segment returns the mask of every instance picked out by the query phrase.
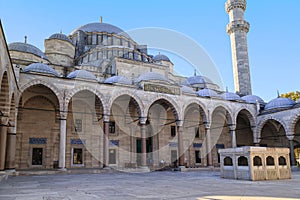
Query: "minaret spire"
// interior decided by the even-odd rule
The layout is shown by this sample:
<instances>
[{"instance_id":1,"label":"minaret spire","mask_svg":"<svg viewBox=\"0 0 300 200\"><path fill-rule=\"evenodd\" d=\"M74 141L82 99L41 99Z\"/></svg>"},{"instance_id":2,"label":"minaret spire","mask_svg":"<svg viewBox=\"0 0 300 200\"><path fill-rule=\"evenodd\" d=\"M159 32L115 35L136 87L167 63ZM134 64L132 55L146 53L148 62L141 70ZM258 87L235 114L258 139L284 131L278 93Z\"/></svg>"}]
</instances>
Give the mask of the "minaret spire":
<instances>
[{"instance_id":1,"label":"minaret spire","mask_svg":"<svg viewBox=\"0 0 300 200\"><path fill-rule=\"evenodd\" d=\"M250 24L244 20L244 13L246 9L246 0L227 0L225 5L226 11L229 15L230 21L226 28L226 30L230 37L231 41L232 56L232 60L234 76L234 83L236 92L242 95L248 95L252 94L249 62L248 55L247 38L247 34L249 30Z\"/></svg>"}]
</instances>

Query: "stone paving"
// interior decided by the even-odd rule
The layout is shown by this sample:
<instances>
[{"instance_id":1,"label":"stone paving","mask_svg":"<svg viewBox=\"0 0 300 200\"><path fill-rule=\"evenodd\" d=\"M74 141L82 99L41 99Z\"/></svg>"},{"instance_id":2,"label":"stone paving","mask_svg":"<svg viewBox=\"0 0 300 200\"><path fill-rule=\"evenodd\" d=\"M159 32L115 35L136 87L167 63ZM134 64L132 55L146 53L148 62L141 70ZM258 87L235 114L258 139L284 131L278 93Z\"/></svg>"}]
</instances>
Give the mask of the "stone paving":
<instances>
[{"instance_id":1,"label":"stone paving","mask_svg":"<svg viewBox=\"0 0 300 200\"><path fill-rule=\"evenodd\" d=\"M0 183L0 200L79 200L102 199L147 199L151 200L166 199L208 200L219 199L236 200L275 199L291 200L300 199L300 172L293 172L293 178L290 180L266 181L257 181L257 182L223 179L219 177L220 172L206 172L202 171L196 172L171 172L134 173L112 173L90 174L67 174L22 176L10 177Z\"/></svg>"}]
</instances>

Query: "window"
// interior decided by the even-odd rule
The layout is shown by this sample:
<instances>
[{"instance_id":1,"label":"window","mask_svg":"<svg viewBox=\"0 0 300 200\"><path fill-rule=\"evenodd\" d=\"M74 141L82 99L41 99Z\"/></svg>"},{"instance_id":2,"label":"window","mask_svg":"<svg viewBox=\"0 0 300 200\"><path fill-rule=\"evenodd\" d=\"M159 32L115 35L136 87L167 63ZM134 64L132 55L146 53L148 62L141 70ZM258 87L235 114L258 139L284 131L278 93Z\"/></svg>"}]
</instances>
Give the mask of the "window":
<instances>
[{"instance_id":1,"label":"window","mask_svg":"<svg viewBox=\"0 0 300 200\"><path fill-rule=\"evenodd\" d=\"M73 151L73 159L72 161L73 165L82 165L83 163L83 149L79 148L74 148Z\"/></svg>"},{"instance_id":2,"label":"window","mask_svg":"<svg viewBox=\"0 0 300 200\"><path fill-rule=\"evenodd\" d=\"M281 156L278 158L278 161L280 166L284 166L287 165L285 157Z\"/></svg>"},{"instance_id":3,"label":"window","mask_svg":"<svg viewBox=\"0 0 300 200\"><path fill-rule=\"evenodd\" d=\"M233 163L231 157L228 157L228 156L224 158L224 166L233 166Z\"/></svg>"},{"instance_id":4,"label":"window","mask_svg":"<svg viewBox=\"0 0 300 200\"><path fill-rule=\"evenodd\" d=\"M75 119L75 131L78 132L82 132L82 119Z\"/></svg>"},{"instance_id":5,"label":"window","mask_svg":"<svg viewBox=\"0 0 300 200\"><path fill-rule=\"evenodd\" d=\"M274 166L275 165L274 160L275 159L271 156L268 156L266 160L267 162L267 166Z\"/></svg>"},{"instance_id":6,"label":"window","mask_svg":"<svg viewBox=\"0 0 300 200\"><path fill-rule=\"evenodd\" d=\"M176 135L176 126L171 126L171 137L175 137Z\"/></svg>"},{"instance_id":7,"label":"window","mask_svg":"<svg viewBox=\"0 0 300 200\"><path fill-rule=\"evenodd\" d=\"M117 164L116 161L116 150L114 149L110 149L109 152L109 164Z\"/></svg>"},{"instance_id":8,"label":"window","mask_svg":"<svg viewBox=\"0 0 300 200\"><path fill-rule=\"evenodd\" d=\"M259 156L255 156L253 159L254 166L262 166L262 160Z\"/></svg>"},{"instance_id":9,"label":"window","mask_svg":"<svg viewBox=\"0 0 300 200\"><path fill-rule=\"evenodd\" d=\"M201 163L201 151L197 150L195 152L195 162L197 163Z\"/></svg>"},{"instance_id":10,"label":"window","mask_svg":"<svg viewBox=\"0 0 300 200\"><path fill-rule=\"evenodd\" d=\"M195 127L195 138L200 138L199 129L199 127Z\"/></svg>"},{"instance_id":11,"label":"window","mask_svg":"<svg viewBox=\"0 0 300 200\"><path fill-rule=\"evenodd\" d=\"M242 156L241 155L238 159L238 166L248 166L248 161L246 157Z\"/></svg>"},{"instance_id":12,"label":"window","mask_svg":"<svg viewBox=\"0 0 300 200\"><path fill-rule=\"evenodd\" d=\"M114 121L110 121L109 124L109 133L115 133L115 122Z\"/></svg>"},{"instance_id":13,"label":"window","mask_svg":"<svg viewBox=\"0 0 300 200\"><path fill-rule=\"evenodd\" d=\"M42 165L43 159L43 148L33 148L32 151L32 165Z\"/></svg>"}]
</instances>

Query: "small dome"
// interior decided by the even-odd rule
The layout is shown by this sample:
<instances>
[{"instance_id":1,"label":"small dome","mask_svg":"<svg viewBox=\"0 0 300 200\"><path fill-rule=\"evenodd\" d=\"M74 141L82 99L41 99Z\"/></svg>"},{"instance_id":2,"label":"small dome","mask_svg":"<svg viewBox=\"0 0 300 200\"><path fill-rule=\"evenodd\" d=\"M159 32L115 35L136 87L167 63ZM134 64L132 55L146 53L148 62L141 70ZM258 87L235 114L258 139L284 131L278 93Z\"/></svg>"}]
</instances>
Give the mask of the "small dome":
<instances>
[{"instance_id":1,"label":"small dome","mask_svg":"<svg viewBox=\"0 0 300 200\"><path fill-rule=\"evenodd\" d=\"M91 23L81 26L74 30L70 33L71 35L75 34L78 30L85 32L106 32L111 34L115 34L122 35L128 38L130 38L130 36L121 29L113 25L105 23L101 23L97 22L99 23Z\"/></svg>"},{"instance_id":2,"label":"small dome","mask_svg":"<svg viewBox=\"0 0 300 200\"><path fill-rule=\"evenodd\" d=\"M67 78L73 79L75 78L84 79L93 80L97 80L96 76L90 72L89 72L85 70L76 70L68 74Z\"/></svg>"},{"instance_id":3,"label":"small dome","mask_svg":"<svg viewBox=\"0 0 300 200\"><path fill-rule=\"evenodd\" d=\"M67 36L61 33L56 33L52 35L48 38L51 39L57 39L65 41L72 43L71 39Z\"/></svg>"},{"instance_id":4,"label":"small dome","mask_svg":"<svg viewBox=\"0 0 300 200\"><path fill-rule=\"evenodd\" d=\"M222 99L230 101L241 101L242 100L240 96L234 93L230 92L226 92L221 95Z\"/></svg>"},{"instance_id":5,"label":"small dome","mask_svg":"<svg viewBox=\"0 0 300 200\"><path fill-rule=\"evenodd\" d=\"M42 58L48 60L47 56L39 49L36 47L30 44L18 42L13 42L15 43L11 43L8 45L8 49L11 51L17 51L21 52L30 53Z\"/></svg>"},{"instance_id":6,"label":"small dome","mask_svg":"<svg viewBox=\"0 0 300 200\"><path fill-rule=\"evenodd\" d=\"M166 61L171 62L169 58L166 56L162 54L159 54L153 57L154 62L155 61Z\"/></svg>"},{"instance_id":7,"label":"small dome","mask_svg":"<svg viewBox=\"0 0 300 200\"><path fill-rule=\"evenodd\" d=\"M269 110L279 108L286 108L293 107L296 103L296 102L288 98L277 98L270 101L270 102L266 104L265 109L265 110Z\"/></svg>"},{"instance_id":8,"label":"small dome","mask_svg":"<svg viewBox=\"0 0 300 200\"><path fill-rule=\"evenodd\" d=\"M119 76L113 76L109 78L107 78L104 82L104 83L113 84L115 83L127 85L131 85L131 81L126 78L127 77Z\"/></svg>"},{"instance_id":9,"label":"small dome","mask_svg":"<svg viewBox=\"0 0 300 200\"><path fill-rule=\"evenodd\" d=\"M206 89L199 90L197 93L198 96L203 97L216 97L220 96L213 90L209 89L204 88Z\"/></svg>"},{"instance_id":10,"label":"small dome","mask_svg":"<svg viewBox=\"0 0 300 200\"><path fill-rule=\"evenodd\" d=\"M53 75L58 77L59 75L54 69L47 65L42 63L33 63L31 64L21 71L24 72L35 72L49 74Z\"/></svg>"},{"instance_id":11,"label":"small dome","mask_svg":"<svg viewBox=\"0 0 300 200\"><path fill-rule=\"evenodd\" d=\"M193 77L189 77L184 81L183 82L184 85L188 85L203 84L213 84L213 82L208 78L204 76L191 76Z\"/></svg>"},{"instance_id":12,"label":"small dome","mask_svg":"<svg viewBox=\"0 0 300 200\"><path fill-rule=\"evenodd\" d=\"M136 82L147 81L154 80L163 81L167 81L167 79L161 74L153 72L149 72L145 73L139 76L136 80Z\"/></svg>"},{"instance_id":13,"label":"small dome","mask_svg":"<svg viewBox=\"0 0 300 200\"><path fill-rule=\"evenodd\" d=\"M263 104L265 103L264 100L259 97L255 95L246 95L248 96L243 96L242 99L243 100L248 103L256 104L256 102L261 103L259 104Z\"/></svg>"},{"instance_id":14,"label":"small dome","mask_svg":"<svg viewBox=\"0 0 300 200\"><path fill-rule=\"evenodd\" d=\"M182 92L184 93L193 94L197 93L193 90L193 88L183 85L182 88Z\"/></svg>"}]
</instances>

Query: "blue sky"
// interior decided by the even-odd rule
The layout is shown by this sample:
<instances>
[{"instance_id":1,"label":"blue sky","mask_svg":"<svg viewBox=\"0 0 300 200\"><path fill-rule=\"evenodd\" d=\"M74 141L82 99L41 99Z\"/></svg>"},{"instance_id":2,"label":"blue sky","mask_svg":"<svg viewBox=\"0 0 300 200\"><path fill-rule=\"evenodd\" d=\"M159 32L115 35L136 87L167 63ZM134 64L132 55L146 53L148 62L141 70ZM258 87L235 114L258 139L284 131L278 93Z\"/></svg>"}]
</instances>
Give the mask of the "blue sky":
<instances>
[{"instance_id":1,"label":"blue sky","mask_svg":"<svg viewBox=\"0 0 300 200\"><path fill-rule=\"evenodd\" d=\"M125 30L147 27L160 27L177 31L191 38L204 48L215 64L222 78L224 87L228 87L229 91L234 91L230 43L229 37L224 29L228 21L228 16L224 9L225 0L191 0L187 1L171 0L163 0L139 1L135 0L125 1L120 0L108 1L101 0L95 1L61 1L55 0L41 1L26 0L28 1L0 1L1 11L0 15L5 31L7 42L24 41L24 36L28 35L28 42L44 50L44 39L53 34L61 31L67 35L74 29L85 24L99 21L99 17L103 15L103 21L117 26ZM248 43L253 93L268 101L277 96L277 89L281 93L300 90L299 76L300 60L300 1L296 0L278 1L271 0L253 1L248 0L245 18L251 25L248 37ZM193 73L188 63L175 59L174 62L176 71L184 75L192 75Z\"/></svg>"}]
</instances>

